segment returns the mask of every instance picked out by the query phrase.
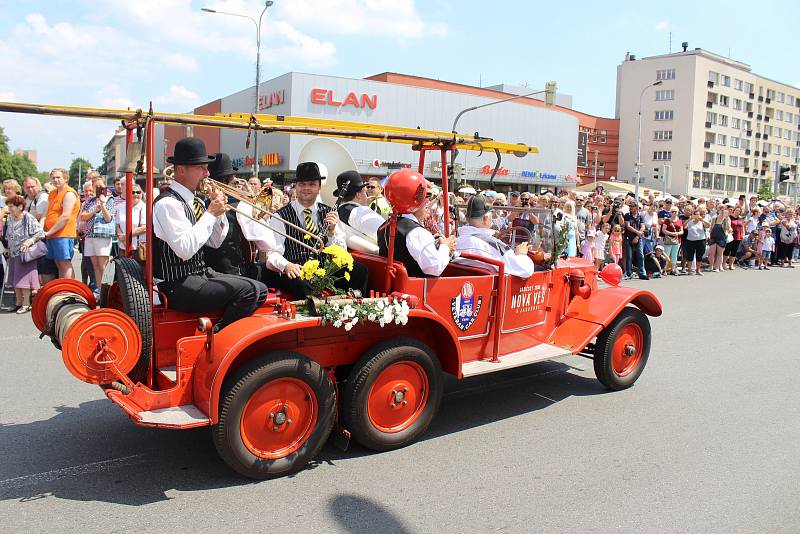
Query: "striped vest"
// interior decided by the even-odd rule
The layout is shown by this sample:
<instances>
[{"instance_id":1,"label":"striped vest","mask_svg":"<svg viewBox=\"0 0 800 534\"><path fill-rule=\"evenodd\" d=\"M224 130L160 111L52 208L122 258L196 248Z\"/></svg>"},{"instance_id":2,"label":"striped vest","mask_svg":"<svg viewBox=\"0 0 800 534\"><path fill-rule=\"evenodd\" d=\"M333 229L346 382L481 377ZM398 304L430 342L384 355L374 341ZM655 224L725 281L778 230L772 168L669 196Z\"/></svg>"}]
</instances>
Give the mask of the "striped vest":
<instances>
[{"instance_id":1,"label":"striped vest","mask_svg":"<svg viewBox=\"0 0 800 534\"><path fill-rule=\"evenodd\" d=\"M312 253L307 249L297 244L293 240L286 239L284 242L284 258L292 263L303 265L306 261L312 257ZM324 203L317 203L317 218L316 223L319 237L322 238L323 242L327 243L327 226L324 221L326 215L334 209ZM281 219L305 229L305 221L299 218L291 202L276 212ZM286 226L285 230L288 235L313 247L316 241L306 240L302 239L304 234L293 228Z\"/></svg>"},{"instance_id":2,"label":"striped vest","mask_svg":"<svg viewBox=\"0 0 800 534\"><path fill-rule=\"evenodd\" d=\"M203 273L205 268L204 252L202 246L189 260L183 260L175 254L169 245L152 234L153 252L153 277L166 282L172 282L179 281L188 276ZM168 187L154 200L154 205L166 197L174 198L183 206L185 215L193 226L197 221L193 210L178 193Z\"/></svg>"}]
</instances>

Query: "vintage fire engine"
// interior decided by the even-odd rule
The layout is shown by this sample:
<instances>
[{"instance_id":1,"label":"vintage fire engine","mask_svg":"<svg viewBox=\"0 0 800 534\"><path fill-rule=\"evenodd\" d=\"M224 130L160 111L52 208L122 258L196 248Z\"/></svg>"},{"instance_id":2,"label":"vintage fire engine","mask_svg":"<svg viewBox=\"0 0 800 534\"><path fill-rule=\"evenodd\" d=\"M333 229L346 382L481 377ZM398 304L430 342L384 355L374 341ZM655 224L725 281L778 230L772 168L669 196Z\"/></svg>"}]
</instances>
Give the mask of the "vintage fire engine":
<instances>
[{"instance_id":1,"label":"vintage fire engine","mask_svg":"<svg viewBox=\"0 0 800 534\"><path fill-rule=\"evenodd\" d=\"M272 478L299 471L318 453L333 432L343 442L351 436L367 448L384 451L413 443L429 427L441 403L444 372L462 379L570 355L592 357L598 380L612 391L631 387L644 370L650 347L649 316L660 316L661 304L651 292L619 286L620 268L611 265L599 272L588 261L553 258L554 227L550 211L534 212L539 222L525 239L538 242L533 258L539 267L528 280L505 274L503 262L467 254L467 262L452 262L439 278L412 278L391 253L387 259L367 250L352 255L369 269L372 298L403 299L410 305L407 325L363 323L348 331L323 323L320 317L298 312L289 295L272 294L257 312L215 333L211 327L216 317L175 311L154 291L150 250L144 268L130 256L115 260L115 280L99 308L91 289L76 280L56 280L42 288L35 300L32 318L37 328L61 350L65 366L77 379L96 385L138 425L175 430L208 426L220 455L235 471L252 478ZM447 214L447 153L457 149L494 151L497 155L537 152L533 147L441 132L265 115L196 116L0 103L0 111L115 119L144 133L147 191L153 190L153 126L160 122L408 143L419 151L419 172L429 151L440 154L445 208ZM307 156L342 171L342 155L335 150ZM152 198L148 198L147 233L152 236Z\"/></svg>"}]
</instances>

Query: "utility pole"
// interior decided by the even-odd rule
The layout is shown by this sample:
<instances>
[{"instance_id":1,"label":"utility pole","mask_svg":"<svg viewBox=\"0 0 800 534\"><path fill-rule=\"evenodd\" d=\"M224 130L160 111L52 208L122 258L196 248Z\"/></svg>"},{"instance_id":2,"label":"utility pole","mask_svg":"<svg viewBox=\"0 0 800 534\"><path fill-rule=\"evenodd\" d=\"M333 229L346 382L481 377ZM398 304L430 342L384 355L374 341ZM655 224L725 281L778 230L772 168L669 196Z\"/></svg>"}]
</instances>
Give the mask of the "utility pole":
<instances>
[{"instance_id":1,"label":"utility pole","mask_svg":"<svg viewBox=\"0 0 800 534\"><path fill-rule=\"evenodd\" d=\"M594 163L594 183L595 189L597 186L597 181L598 161L598 156L599 152L600 151L596 150L594 152L595 156Z\"/></svg>"}]
</instances>

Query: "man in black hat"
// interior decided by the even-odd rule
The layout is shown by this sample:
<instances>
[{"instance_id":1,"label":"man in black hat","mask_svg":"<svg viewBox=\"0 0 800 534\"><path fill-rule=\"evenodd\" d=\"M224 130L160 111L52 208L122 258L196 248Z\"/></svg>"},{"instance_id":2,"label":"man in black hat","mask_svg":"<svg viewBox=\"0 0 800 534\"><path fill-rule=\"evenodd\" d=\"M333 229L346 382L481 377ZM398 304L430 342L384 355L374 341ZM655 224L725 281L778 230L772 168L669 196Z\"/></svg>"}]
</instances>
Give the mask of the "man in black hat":
<instances>
[{"instance_id":1,"label":"man in black hat","mask_svg":"<svg viewBox=\"0 0 800 534\"><path fill-rule=\"evenodd\" d=\"M193 193L209 174L208 165L217 159L207 154L205 145L201 139L189 137L177 142L173 156L166 159L174 166L174 176L172 184L160 194L154 203L153 214L153 275L158 287L166 296L170 307L177 310L197 313L222 312L222 319L213 327L216 332L235 321L252 314L266 299L267 289L262 283L239 276L219 273L206 265L204 245L216 248L223 244L229 228L228 220L225 216L226 204L223 193L213 193L207 205Z\"/></svg>"},{"instance_id":2,"label":"man in black hat","mask_svg":"<svg viewBox=\"0 0 800 534\"><path fill-rule=\"evenodd\" d=\"M346 236L339 224L339 218L334 208L318 201L322 180L328 176L325 165L314 162L305 162L298 165L294 181L296 199L276 212L277 217L270 217L270 224L275 230L275 249L267 257L267 270L263 279L269 287L276 287L291 293L297 298L305 298L309 292L309 286L299 278L302 265L314 256L310 250L300 245L296 241L315 246L317 239L308 239L307 235L316 235L327 245L338 245L346 249ZM347 287L366 291L368 273L364 266L356 262ZM284 224L284 220L306 230L304 232ZM287 234L295 240L285 239L282 234Z\"/></svg>"},{"instance_id":3,"label":"man in black hat","mask_svg":"<svg viewBox=\"0 0 800 534\"><path fill-rule=\"evenodd\" d=\"M535 272L535 266L532 260L528 255L529 243L520 243L513 249L495 236L492 226L492 215L493 207L486 197L480 194L470 198L467 204L466 213L468 224L459 228L456 243L456 251L484 256L503 261L505 265L505 273L527 279ZM458 262L470 262L462 259ZM480 266L486 267L487 263Z\"/></svg>"},{"instance_id":4,"label":"man in black hat","mask_svg":"<svg viewBox=\"0 0 800 534\"><path fill-rule=\"evenodd\" d=\"M336 211L342 223L356 230L356 235L361 234L377 244L377 229L385 223L383 217L368 207L368 199L365 189L366 185L358 171L345 171L337 176L337 188L333 194L341 200Z\"/></svg>"}]
</instances>

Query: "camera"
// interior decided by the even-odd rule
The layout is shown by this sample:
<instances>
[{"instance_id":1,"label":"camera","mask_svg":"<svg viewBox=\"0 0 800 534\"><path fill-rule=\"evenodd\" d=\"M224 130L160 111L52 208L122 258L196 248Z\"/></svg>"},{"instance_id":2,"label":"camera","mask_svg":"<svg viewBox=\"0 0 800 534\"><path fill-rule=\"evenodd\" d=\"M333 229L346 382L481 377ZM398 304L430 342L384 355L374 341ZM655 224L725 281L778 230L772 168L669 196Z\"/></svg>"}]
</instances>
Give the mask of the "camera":
<instances>
[{"instance_id":1,"label":"camera","mask_svg":"<svg viewBox=\"0 0 800 534\"><path fill-rule=\"evenodd\" d=\"M97 186L95 189L95 195L98 197L102 195L106 195L107 193L107 188L104 186Z\"/></svg>"},{"instance_id":2,"label":"camera","mask_svg":"<svg viewBox=\"0 0 800 534\"><path fill-rule=\"evenodd\" d=\"M521 206L526 207L528 207L530 202L531 201L527 198L522 198L521 201Z\"/></svg>"}]
</instances>

